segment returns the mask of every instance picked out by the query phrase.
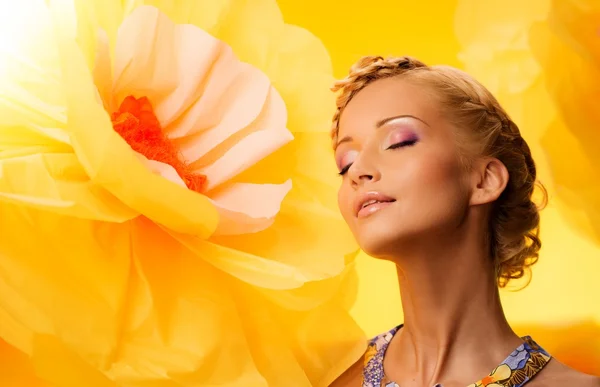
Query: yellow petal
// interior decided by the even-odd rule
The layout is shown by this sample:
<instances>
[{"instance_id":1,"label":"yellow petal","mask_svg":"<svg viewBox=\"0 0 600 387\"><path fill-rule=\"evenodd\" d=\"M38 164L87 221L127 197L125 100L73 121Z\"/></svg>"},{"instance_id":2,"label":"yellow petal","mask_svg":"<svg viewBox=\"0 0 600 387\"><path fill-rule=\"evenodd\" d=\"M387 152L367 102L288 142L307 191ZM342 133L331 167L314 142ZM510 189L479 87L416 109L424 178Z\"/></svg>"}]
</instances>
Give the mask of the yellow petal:
<instances>
[{"instance_id":1,"label":"yellow petal","mask_svg":"<svg viewBox=\"0 0 600 387\"><path fill-rule=\"evenodd\" d=\"M330 59L324 46L319 39L306 30L295 26L285 25L281 32L281 38L271 43L274 57L265 70L285 101L288 108L289 120L288 128L294 133L299 132L315 131L328 133L334 104L334 94L328 91L333 81ZM290 76L290 74L303 74L303 77Z\"/></svg>"},{"instance_id":2,"label":"yellow petal","mask_svg":"<svg viewBox=\"0 0 600 387\"><path fill-rule=\"evenodd\" d=\"M26 90L20 85L16 85L12 82L3 84L3 96L0 96L0 111L2 118L0 125L0 150L9 150L17 147L43 145L57 151L70 151L70 141L64 129L66 118L61 95L49 96L37 90L42 90L47 87L58 87L52 82L48 82L37 87ZM45 97L54 102L47 102ZM42 75L43 71L35 75Z\"/></svg>"},{"instance_id":3,"label":"yellow petal","mask_svg":"<svg viewBox=\"0 0 600 387\"><path fill-rule=\"evenodd\" d=\"M98 91L99 96L103 103L104 109L111 112L116 110L118 102L114 99L112 94L113 72L108 37L103 30L99 30L98 33L94 63L92 72L94 83Z\"/></svg>"},{"instance_id":4,"label":"yellow petal","mask_svg":"<svg viewBox=\"0 0 600 387\"><path fill-rule=\"evenodd\" d=\"M285 199L281 212L271 227L259 233L235 236L223 236L213 238L214 242L224 246L219 248L220 254L205 255L207 260L223 270L245 281L260 287L278 289L294 289L307 282L321 280L341 273L344 269L344 253L350 252L355 245L348 234L338 213L328 212L318 205L305 203L295 203ZM272 245L273 239L279 242Z\"/></svg>"},{"instance_id":5,"label":"yellow petal","mask_svg":"<svg viewBox=\"0 0 600 387\"><path fill-rule=\"evenodd\" d=\"M65 118L64 97L61 87L60 67L55 48L56 42L50 13L44 1L29 0L14 4L0 3L0 151L29 146L44 146L58 150L69 150L69 137L64 131Z\"/></svg>"},{"instance_id":6,"label":"yellow petal","mask_svg":"<svg viewBox=\"0 0 600 387\"><path fill-rule=\"evenodd\" d=\"M147 317L149 309L141 296L136 298L135 308L130 307L128 293L135 289L130 282L132 271L130 264L130 238L127 224L103 223L75 219L10 205L2 205L2 216L0 226L0 271L3 281L0 287L0 310L7 310L14 320L13 329L1 332L4 338L35 359L35 344L31 340L38 334L55 336L62 345L95 369L104 369L110 362L118 346L123 315L130 324L139 324L139 320ZM32 235L36 236L34 244L30 239ZM59 235L68 235L65 240Z\"/></svg>"},{"instance_id":7,"label":"yellow petal","mask_svg":"<svg viewBox=\"0 0 600 387\"><path fill-rule=\"evenodd\" d=\"M66 387L79 387L83 385L91 387L117 387L118 385L111 381L96 368L87 364L80 358L65 348L63 344L53 336L45 335L37 335L34 341L34 348L32 358L35 371L39 376L50 383L48 385Z\"/></svg>"},{"instance_id":8,"label":"yellow petal","mask_svg":"<svg viewBox=\"0 0 600 387\"><path fill-rule=\"evenodd\" d=\"M241 329L239 312L233 291L235 281L196 256L153 223L147 220L139 219L133 224L131 242L136 256L141 258L136 265L142 285L150 290L152 314L134 324L126 319L122 331L120 350L108 372L111 378L129 386L147 386L149 382L166 386L223 385L228 386L265 385L264 380L256 370L245 341L245 332ZM130 298L130 309L139 301L135 298Z\"/></svg>"},{"instance_id":9,"label":"yellow petal","mask_svg":"<svg viewBox=\"0 0 600 387\"><path fill-rule=\"evenodd\" d=\"M216 37L230 45L238 58L264 71L269 68L270 62L273 58L272 43L282 36L284 25L282 16L276 2L271 0L255 0L251 2L238 1L231 4L227 12L222 19L218 29L214 33Z\"/></svg>"},{"instance_id":10,"label":"yellow petal","mask_svg":"<svg viewBox=\"0 0 600 387\"><path fill-rule=\"evenodd\" d=\"M118 222L122 222L138 215L105 190L92 184L74 154L49 153L17 157L0 160L0 195L16 204L19 203L54 212L59 214L83 218Z\"/></svg>"},{"instance_id":11,"label":"yellow petal","mask_svg":"<svg viewBox=\"0 0 600 387\"><path fill-rule=\"evenodd\" d=\"M354 301L358 287L355 259L358 251L347 256L345 267L341 273L333 277L318 281L311 281L298 288L292 289L258 289L259 292L276 305L286 310L295 311L309 312L313 309L318 308L327 303L334 303L341 308L350 309Z\"/></svg>"},{"instance_id":12,"label":"yellow petal","mask_svg":"<svg viewBox=\"0 0 600 387\"><path fill-rule=\"evenodd\" d=\"M192 24L198 26L212 35L216 33L222 24L225 18L231 9L235 0L145 0L144 4L152 5L158 8L177 24Z\"/></svg>"},{"instance_id":13,"label":"yellow petal","mask_svg":"<svg viewBox=\"0 0 600 387\"><path fill-rule=\"evenodd\" d=\"M30 358L1 340L0 341L0 384L4 387L52 387L47 383L37 377L36 377L34 368Z\"/></svg>"},{"instance_id":14,"label":"yellow petal","mask_svg":"<svg viewBox=\"0 0 600 387\"><path fill-rule=\"evenodd\" d=\"M333 271L330 264L327 272L324 268L304 267L299 267L254 255L246 252L184 235L172 234L175 239L185 246L198 257L203 259L219 269L243 281L259 287L278 289L289 289L296 288L307 282L323 279L339 273L344 268L336 266Z\"/></svg>"},{"instance_id":15,"label":"yellow petal","mask_svg":"<svg viewBox=\"0 0 600 387\"><path fill-rule=\"evenodd\" d=\"M33 349L33 340L34 332L51 332L51 321L39 307L35 300L27 297L27 295L19 292L19 287L13 285L10 281L10 276L6 274L7 280L0 281L0 295L3 299L0 303L0 320L2 323L0 326L0 343L4 342L15 351L21 352L27 356L31 356ZM7 265L0 266L0 273L4 273L7 269Z\"/></svg>"},{"instance_id":16,"label":"yellow petal","mask_svg":"<svg viewBox=\"0 0 600 387\"><path fill-rule=\"evenodd\" d=\"M113 56L119 28L127 15L131 13L133 9L142 4L143 0L49 0L50 4L54 11L55 23L62 26L65 22L74 24L69 34L74 34L79 47L82 52L91 71L93 68L97 54L100 49L98 39L99 31L106 36L107 42L112 49L109 55ZM73 10L75 20L64 19L68 16L71 16Z\"/></svg>"},{"instance_id":17,"label":"yellow petal","mask_svg":"<svg viewBox=\"0 0 600 387\"><path fill-rule=\"evenodd\" d=\"M245 315L256 315L257 319L243 319L244 327L248 334L248 338L257 366L272 385L288 385L292 383L299 386L328 386L364 353L367 344L362 331L349 316L346 310L340 308L340 304L332 299L318 307L300 312L279 306L275 307L257 297L254 289L243 286L239 291L241 312ZM323 321L336 321L336 324L323 324Z\"/></svg>"}]
</instances>

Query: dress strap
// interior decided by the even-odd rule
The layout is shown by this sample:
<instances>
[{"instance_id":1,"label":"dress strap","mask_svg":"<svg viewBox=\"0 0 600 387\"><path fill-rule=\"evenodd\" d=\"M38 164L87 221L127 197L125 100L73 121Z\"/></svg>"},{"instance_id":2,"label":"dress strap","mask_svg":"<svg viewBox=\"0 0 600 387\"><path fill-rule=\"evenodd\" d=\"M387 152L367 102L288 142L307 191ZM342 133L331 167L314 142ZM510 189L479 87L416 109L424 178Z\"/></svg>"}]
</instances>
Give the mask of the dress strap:
<instances>
[{"instance_id":1,"label":"dress strap","mask_svg":"<svg viewBox=\"0 0 600 387\"><path fill-rule=\"evenodd\" d=\"M490 386L515 387L522 387L533 378L536 374L542 370L551 359L551 355L541 348L531 337L527 336L522 338L524 342L518 347L497 367L487 376L478 382L470 385L467 387L483 387Z\"/></svg>"},{"instance_id":2,"label":"dress strap","mask_svg":"<svg viewBox=\"0 0 600 387\"><path fill-rule=\"evenodd\" d=\"M364 361L363 381L362 386L365 387L378 387L383 385L385 378L383 367L383 359L389 344L394 336L402 327L401 325L389 331L377 336L371 340L366 351Z\"/></svg>"},{"instance_id":3,"label":"dress strap","mask_svg":"<svg viewBox=\"0 0 600 387\"><path fill-rule=\"evenodd\" d=\"M498 366L487 376L475 383L466 387L522 387L541 371L552 357L530 337L524 336L522 344L518 347ZM383 367L383 360L387 349L393 337L403 327L401 325L372 339L369 344L364 360L363 380L362 387L400 387L398 384L386 378Z\"/></svg>"}]
</instances>

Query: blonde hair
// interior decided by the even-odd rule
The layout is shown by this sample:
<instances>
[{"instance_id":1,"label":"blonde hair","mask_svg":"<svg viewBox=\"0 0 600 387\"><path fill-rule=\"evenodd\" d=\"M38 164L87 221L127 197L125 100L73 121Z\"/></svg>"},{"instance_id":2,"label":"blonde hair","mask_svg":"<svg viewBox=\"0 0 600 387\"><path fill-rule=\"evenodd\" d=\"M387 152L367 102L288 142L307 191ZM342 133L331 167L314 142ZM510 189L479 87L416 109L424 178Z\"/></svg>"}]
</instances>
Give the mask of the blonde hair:
<instances>
[{"instance_id":1,"label":"blonde hair","mask_svg":"<svg viewBox=\"0 0 600 387\"><path fill-rule=\"evenodd\" d=\"M338 140L339 119L344 109L356 94L373 81L394 77L403 77L431 87L454 125L459 128L468 128L468 131L458 131L458 137L470 140L464 142L476 145L464 154L466 163L474 156L481 155L497 158L506 166L510 177L506 188L495 203L489 225L491 255L494 261L498 286L505 287L510 280L522 278L537 261L541 244L539 236L539 210L545 205L547 194L543 186L536 181L536 168L528 145L522 137L518 128L491 93L482 85L466 73L448 66L429 66L418 60L408 57L383 58L378 56L362 57L351 69L348 76L334 84L332 90L339 93L336 101L337 109L334 115L331 135L334 147ZM536 185L540 187L543 197L543 204L538 208L531 199Z\"/></svg>"}]
</instances>

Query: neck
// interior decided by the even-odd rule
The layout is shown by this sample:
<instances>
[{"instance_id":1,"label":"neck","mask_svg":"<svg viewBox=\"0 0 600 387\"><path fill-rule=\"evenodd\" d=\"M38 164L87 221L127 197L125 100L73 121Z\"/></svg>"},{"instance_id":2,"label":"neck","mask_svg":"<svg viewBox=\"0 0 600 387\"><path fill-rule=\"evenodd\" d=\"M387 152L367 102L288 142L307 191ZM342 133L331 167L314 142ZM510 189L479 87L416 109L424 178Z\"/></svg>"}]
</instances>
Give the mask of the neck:
<instances>
[{"instance_id":1,"label":"neck","mask_svg":"<svg viewBox=\"0 0 600 387\"><path fill-rule=\"evenodd\" d=\"M454 235L451 243L435 243L437 248L421 249L420 254L406 255L398 263L398 274L405 323L396 340L392 341L386 355L386 375L401 385L411 385L409 381L418 381L418 385L431 386L438 382L447 386L453 382L465 385L475 382L485 376L515 348L519 345L520 341L507 322L502 309L491 258L486 254L487 249L484 243L471 240L476 233L463 233L465 239L459 242Z\"/></svg>"}]
</instances>

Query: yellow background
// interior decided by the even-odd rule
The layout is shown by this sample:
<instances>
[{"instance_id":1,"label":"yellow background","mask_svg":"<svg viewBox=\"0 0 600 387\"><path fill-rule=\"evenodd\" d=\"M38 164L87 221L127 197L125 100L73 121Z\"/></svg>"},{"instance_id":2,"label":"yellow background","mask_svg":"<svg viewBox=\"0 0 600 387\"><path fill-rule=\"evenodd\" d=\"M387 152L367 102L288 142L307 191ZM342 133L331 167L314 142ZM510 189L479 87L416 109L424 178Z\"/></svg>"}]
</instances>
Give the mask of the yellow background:
<instances>
[{"instance_id":1,"label":"yellow background","mask_svg":"<svg viewBox=\"0 0 600 387\"><path fill-rule=\"evenodd\" d=\"M343 77L356 59L363 55L413 55L429 64L448 64L465 69L458 56L461 47L455 32L455 12L458 1L410 0L347 1L333 0L277 0L287 22L305 27L322 39L330 53L336 78ZM543 326L563 326L570 327L582 322L600 322L600 248L576 230L571 229L564 218L565 212L554 192L551 172L539 140L545 129L541 127L522 127L523 134L530 144L539 168L539 177L550 190L550 203L542 217L542 239L544 244L539 263L534 267L532 283L522 291L503 291L504 304L510 321L518 327ZM360 285L359 295L352 313L370 336L390 328L403 320L394 270L392 265L360 255L358 266ZM506 5L503 16L518 19L525 11L513 1L513 6ZM553 112L547 107L538 107L541 115L553 116ZM511 110L518 110L500 95L499 99L506 104L510 113L519 113ZM594 334L600 337L600 332L594 327L591 332L586 331L583 336Z\"/></svg>"},{"instance_id":2,"label":"yellow background","mask_svg":"<svg viewBox=\"0 0 600 387\"><path fill-rule=\"evenodd\" d=\"M0 386L25 386L59 385L64 386L107 386L135 379L143 384L162 375L175 375L182 379L226 382L227 377L244 386L264 377L277 386L283 378L308 383L333 377L338 371L331 366L332 354L358 358L365 344L344 311L324 305L310 309L339 279L290 292L275 290L255 292L244 284L230 286L245 270L290 285L286 270L253 270L255 264L223 266L233 281L221 281L222 274L195 256L219 257L206 245L193 252L141 219L127 224L99 225L97 219L55 219L53 213L29 218L13 208L2 215L5 231L0 268L6 272L0 299ZM557 17L557 24L580 35L567 43L553 35L547 23L538 30L536 55L528 44L532 22L545 20L552 0L361 0L278 0L286 22L306 28L322 39L330 53L335 75L341 78L361 55L412 55L430 64L448 64L466 69L491 89L520 126L539 166L539 178L548 186L552 200L542 219L544 247L530 286L519 292L502 292L508 317L519 332L532 334L548 351L576 368L600 375L600 202L600 175L590 167L600 163L600 114L589 98L600 91L600 59L599 34L589 32L600 25L599 0L554 0L569 18ZM116 139L104 111L94 100L96 86L78 49L91 61L96 51L95 23L105 27L108 39L114 39L126 13L123 4L133 7L142 0L80 0L73 15L68 1L31 0L26 3L0 0L0 4L16 4L0 26L7 27L2 49L17 62L0 61L2 74L20 74L25 93L13 81L1 107L12 113L1 116L11 146L16 139L38 146L38 136L21 136L20 125L37 128L40 103L27 92L70 113L66 123L52 117L47 139L54 144L55 133L86 140L76 141L88 164L98 149L88 135ZM313 109L290 111L289 127L314 127L327 107L319 101L328 95L320 73L328 66L320 46L296 30L275 28L280 18L271 0L246 1L146 0L178 20L193 20L218 32L242 59L270 71L268 75L289 103L312 101ZM360 255L358 262L360 289L351 313L370 337L403 321L393 265ZM290 222L332 239L325 243L330 257L350 245L316 218ZM55 165L61 177L77 179L82 192L88 192L87 172L80 172L80 161L73 151L67 165L60 156ZM147 235L149 244L139 236L139 256L135 262L130 255L128 235ZM340 349L323 343L348 341L354 333L359 347ZM27 179L12 179L35 192L46 185ZM314 155L313 137L307 134L298 146ZM312 272L313 264L303 257L289 261ZM111 260L98 259L113 236ZM122 164L108 157L116 171L134 163L124 156ZM27 5L53 4L51 16ZM46 227L52 230L36 237L37 244L20 243ZM253 236L254 252L273 249ZM159 257L166 250L175 257L164 269ZM134 156L121 140L118 154ZM233 356L217 367L203 367L226 358L221 353ZM78 45L71 42L71 27L77 27ZM12 164L15 172L38 164ZM288 301L308 313L287 310ZM76 244L56 243L67 234ZM38 182L57 183L60 179L53 175ZM52 168L31 158L41 166L41 176ZM57 40L45 27L65 35ZM580 57L582 52L598 59L594 62ZM552 79L578 81L566 86ZM106 364L115 365L116 373L108 374ZM346 301L346 296L330 300L333 304ZM224 11L233 11L222 22L219 18ZM556 117L579 117L566 123ZM293 216L306 217L299 206ZM321 173L319 164L306 173ZM572 155L558 155L567 146ZM323 329L323 320L337 322ZM580 28L569 20L585 21ZM13 193L13 187L6 185L3 192ZM314 267L331 263L321 259ZM266 64L273 54L280 59ZM45 260L49 254L62 260ZM589 7L581 15L580 5Z\"/></svg>"}]
</instances>

